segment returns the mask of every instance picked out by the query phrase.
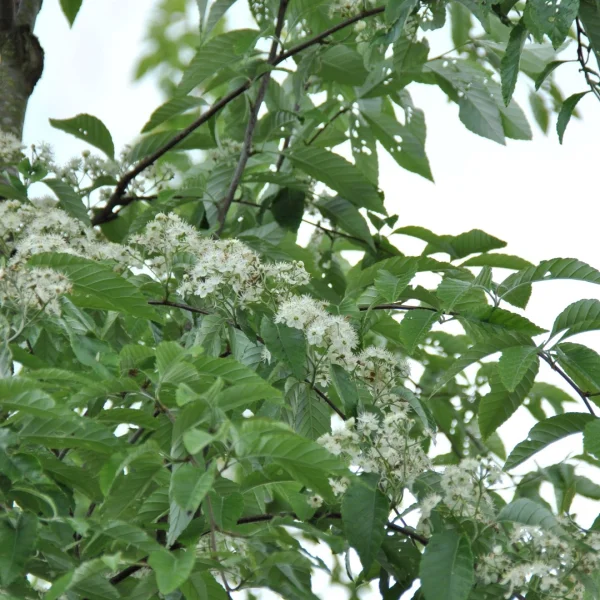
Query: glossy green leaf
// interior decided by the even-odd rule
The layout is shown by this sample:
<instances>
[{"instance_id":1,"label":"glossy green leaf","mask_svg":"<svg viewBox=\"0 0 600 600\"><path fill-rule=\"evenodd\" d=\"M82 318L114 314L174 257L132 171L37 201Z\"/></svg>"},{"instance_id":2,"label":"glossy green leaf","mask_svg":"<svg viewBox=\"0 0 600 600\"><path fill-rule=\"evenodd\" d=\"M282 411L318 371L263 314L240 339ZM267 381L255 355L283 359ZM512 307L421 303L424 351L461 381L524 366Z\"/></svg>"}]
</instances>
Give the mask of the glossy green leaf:
<instances>
[{"instance_id":1,"label":"glossy green leaf","mask_svg":"<svg viewBox=\"0 0 600 600\"><path fill-rule=\"evenodd\" d=\"M0 581L3 586L7 586L17 579L24 575L23 571L27 560L32 556L37 535L37 519L31 513L21 513L14 524L5 518L0 523Z\"/></svg>"},{"instance_id":2,"label":"glossy green leaf","mask_svg":"<svg viewBox=\"0 0 600 600\"><path fill-rule=\"evenodd\" d=\"M206 104L205 100L201 98L193 96L174 97L157 108L152 114L149 120L142 129L142 133L147 133L171 118L184 113L192 109Z\"/></svg>"},{"instance_id":3,"label":"glossy green leaf","mask_svg":"<svg viewBox=\"0 0 600 600\"><path fill-rule=\"evenodd\" d=\"M155 573L157 583L161 594L169 594L177 589L187 581L191 574L194 566L195 558L195 553L193 549L186 550L178 550L171 552L163 550L152 553L148 559L148 563Z\"/></svg>"},{"instance_id":4,"label":"glossy green leaf","mask_svg":"<svg viewBox=\"0 0 600 600\"><path fill-rule=\"evenodd\" d=\"M531 526L538 526L546 530L551 531L557 534L561 534L561 529L556 519L549 510L542 506L527 498L519 498L505 506L499 513L497 518L501 521L508 521Z\"/></svg>"},{"instance_id":5,"label":"glossy green leaf","mask_svg":"<svg viewBox=\"0 0 600 600\"><path fill-rule=\"evenodd\" d=\"M306 375L306 341L301 330L280 323L276 323L266 317L262 320L261 329L261 335L265 342L266 347L273 355L276 359L284 362L298 380L303 380Z\"/></svg>"},{"instance_id":6,"label":"glossy green leaf","mask_svg":"<svg viewBox=\"0 0 600 600\"><path fill-rule=\"evenodd\" d=\"M148 305L144 297L133 284L113 271L111 267L92 260L68 254L48 253L34 255L29 261L29 265L48 267L61 272L69 278L73 285L73 301L80 306L124 312L140 318L146 318L156 321L161 320L155 309Z\"/></svg>"},{"instance_id":7,"label":"glossy green leaf","mask_svg":"<svg viewBox=\"0 0 600 600\"><path fill-rule=\"evenodd\" d=\"M173 472L171 486L171 494L174 501L184 510L191 513L195 512L198 507L204 498L212 488L215 477L215 464L214 461L208 471L204 471L199 468L188 463L185 463L175 468Z\"/></svg>"},{"instance_id":8,"label":"glossy green leaf","mask_svg":"<svg viewBox=\"0 0 600 600\"><path fill-rule=\"evenodd\" d=\"M68 119L61 120L57 119L50 119L50 123L54 128L59 129L89 143L103 152L113 160L115 151L112 137L108 129L100 119L88 114L80 114L75 117Z\"/></svg>"},{"instance_id":9,"label":"glossy green leaf","mask_svg":"<svg viewBox=\"0 0 600 600\"><path fill-rule=\"evenodd\" d=\"M397 276L384 269L383 269L378 272L374 283L377 291L385 301L392 303L397 301L411 281L416 273L417 271L409 270Z\"/></svg>"},{"instance_id":10,"label":"glossy green leaf","mask_svg":"<svg viewBox=\"0 0 600 600\"><path fill-rule=\"evenodd\" d=\"M363 207L385 215L385 211L380 193L376 187L369 181L350 163L339 155L321 148L309 147L297 147L285 154L293 164L310 176L322 182L358 207Z\"/></svg>"},{"instance_id":11,"label":"glossy green leaf","mask_svg":"<svg viewBox=\"0 0 600 600\"><path fill-rule=\"evenodd\" d=\"M594 455L598 458L600 458L600 419L589 419L589 422L585 425L584 436L584 450L589 453Z\"/></svg>"},{"instance_id":12,"label":"glossy green leaf","mask_svg":"<svg viewBox=\"0 0 600 600\"><path fill-rule=\"evenodd\" d=\"M555 442L566 437L583 431L587 424L595 420L594 416L584 413L565 413L567 414L556 415L536 424L529 432L526 440L516 445L506 461L504 468L506 470L512 469L519 465L538 452Z\"/></svg>"},{"instance_id":13,"label":"glossy green leaf","mask_svg":"<svg viewBox=\"0 0 600 600\"><path fill-rule=\"evenodd\" d=\"M565 100L562 105L558 116L556 128L560 143L562 144L565 132L568 124L578 103L583 97L589 93L589 91L578 93L572 95Z\"/></svg>"},{"instance_id":14,"label":"glossy green leaf","mask_svg":"<svg viewBox=\"0 0 600 600\"><path fill-rule=\"evenodd\" d=\"M600 355L591 349L583 345L566 342L557 345L555 349L557 353L557 358L559 363L575 380L585 392L595 392L600 391Z\"/></svg>"},{"instance_id":15,"label":"glossy green leaf","mask_svg":"<svg viewBox=\"0 0 600 600\"><path fill-rule=\"evenodd\" d=\"M386 496L377 488L378 477L372 475L354 479L342 498L341 514L343 526L350 545L355 548L361 560L363 570L368 571L377 556L385 535L385 528L390 510Z\"/></svg>"},{"instance_id":16,"label":"glossy green leaf","mask_svg":"<svg viewBox=\"0 0 600 600\"><path fill-rule=\"evenodd\" d=\"M595 299L589 299L587 300L580 300L570 305L563 311L558 316L555 320L550 336L553 337L559 333L564 332L561 337L561 340L583 332L596 330L600 329L600 301Z\"/></svg>"},{"instance_id":17,"label":"glossy green leaf","mask_svg":"<svg viewBox=\"0 0 600 600\"><path fill-rule=\"evenodd\" d=\"M409 311L405 314L400 324L400 330L401 340L405 347L408 354L412 355L417 347L423 340L434 324L441 318L439 312L418 309Z\"/></svg>"},{"instance_id":18,"label":"glossy green leaf","mask_svg":"<svg viewBox=\"0 0 600 600\"><path fill-rule=\"evenodd\" d=\"M539 361L537 354L538 349L534 346L516 346L504 350L498 364L498 369L501 381L505 388L510 392L514 392L516 388L528 371L533 365Z\"/></svg>"},{"instance_id":19,"label":"glossy green leaf","mask_svg":"<svg viewBox=\"0 0 600 600\"><path fill-rule=\"evenodd\" d=\"M540 39L545 35L549 35L555 50L561 46L568 34L572 24L577 15L579 7L579 0L568 0L560 2L556 0L549 1L539 0L527 0L523 17L525 23L528 29L533 33L536 38Z\"/></svg>"},{"instance_id":20,"label":"glossy green leaf","mask_svg":"<svg viewBox=\"0 0 600 600\"><path fill-rule=\"evenodd\" d=\"M506 105L509 104L514 92L519 72L521 54L527 37L528 32L523 22L520 22L511 29L509 39L506 50L501 62L502 92L503 99Z\"/></svg>"},{"instance_id":21,"label":"glossy green leaf","mask_svg":"<svg viewBox=\"0 0 600 600\"><path fill-rule=\"evenodd\" d=\"M328 198L317 203L317 206L324 216L330 220L335 225L340 227L349 234L358 238L366 243L373 252L375 252L375 247L371 233L364 217L360 213L356 206L337 195L336 197Z\"/></svg>"},{"instance_id":22,"label":"glossy green leaf","mask_svg":"<svg viewBox=\"0 0 600 600\"><path fill-rule=\"evenodd\" d=\"M479 407L478 421L482 436L486 438L490 435L512 415L523 402L533 384L539 368L539 362L535 361L528 367L514 391L510 391L503 385L497 369L493 371L490 380L491 391L482 398Z\"/></svg>"},{"instance_id":23,"label":"glossy green leaf","mask_svg":"<svg viewBox=\"0 0 600 600\"><path fill-rule=\"evenodd\" d=\"M440 533L436 533L431 537L421 560L419 575L426 600L467 600L475 581L474 560L468 538L450 530Z\"/></svg>"},{"instance_id":24,"label":"glossy green leaf","mask_svg":"<svg viewBox=\"0 0 600 600\"><path fill-rule=\"evenodd\" d=\"M60 5L63 13L67 19L71 28L73 25L76 17L82 5L83 0L60 0Z\"/></svg>"},{"instance_id":25,"label":"glossy green leaf","mask_svg":"<svg viewBox=\"0 0 600 600\"><path fill-rule=\"evenodd\" d=\"M59 207L61 208L71 216L79 220L84 224L90 226L90 221L87 210L80 196L73 189L70 185L58 179L44 179L43 183L49 187L56 195L59 201Z\"/></svg>"}]
</instances>

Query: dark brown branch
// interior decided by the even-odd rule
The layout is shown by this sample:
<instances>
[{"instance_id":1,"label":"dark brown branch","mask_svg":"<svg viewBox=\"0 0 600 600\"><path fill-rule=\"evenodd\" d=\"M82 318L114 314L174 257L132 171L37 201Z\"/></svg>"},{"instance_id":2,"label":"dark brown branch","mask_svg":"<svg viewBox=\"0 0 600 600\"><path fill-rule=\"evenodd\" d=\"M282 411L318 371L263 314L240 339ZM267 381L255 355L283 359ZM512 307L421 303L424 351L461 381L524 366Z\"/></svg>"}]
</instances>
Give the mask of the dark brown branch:
<instances>
[{"instance_id":1,"label":"dark brown branch","mask_svg":"<svg viewBox=\"0 0 600 600\"><path fill-rule=\"evenodd\" d=\"M315 133L310 139L307 143L307 145L311 145L334 121L342 115L349 111L349 107L345 107L340 109L336 114L319 129Z\"/></svg>"},{"instance_id":2,"label":"dark brown branch","mask_svg":"<svg viewBox=\"0 0 600 600\"><path fill-rule=\"evenodd\" d=\"M258 75L255 80L249 80L216 102L191 124L172 138L169 142L141 161L132 169L122 176L105 207L99 210L94 217L95 224L102 223L112 219L111 215L116 207L120 207L125 192L130 183L139 175L180 142L205 123L233 100L248 90L255 81L267 75L268 71ZM322 43L329 36L363 19L382 13L386 7L380 7L360 13L344 21L314 37L293 47L289 50L281 53L272 61L272 66L276 66L293 56L314 45Z\"/></svg>"},{"instance_id":3,"label":"dark brown branch","mask_svg":"<svg viewBox=\"0 0 600 600\"><path fill-rule=\"evenodd\" d=\"M270 80L271 74L270 70L264 74L253 105L251 110L246 129L244 139L239 159L226 195L221 204L218 213L219 227L217 232L218 236L222 231L224 227L227 214L230 208L236 191L243 175L250 153L254 133L258 120L258 115L263 103ZM267 62L268 65L273 65L277 57L277 50L281 34L285 20L285 14L288 6L289 0L280 0L274 35Z\"/></svg>"},{"instance_id":4,"label":"dark brown branch","mask_svg":"<svg viewBox=\"0 0 600 600\"><path fill-rule=\"evenodd\" d=\"M124 569L108 580L112 585L116 585L126 579L133 574L145 567L147 565L142 564L132 565Z\"/></svg>"},{"instance_id":5,"label":"dark brown branch","mask_svg":"<svg viewBox=\"0 0 600 600\"><path fill-rule=\"evenodd\" d=\"M386 6L381 6L370 10L364 11L352 17L341 22L327 30L293 47L289 50L278 55L277 60L275 64L278 64L306 49L314 45L322 43L326 38L351 25L361 20L384 12Z\"/></svg>"},{"instance_id":6,"label":"dark brown branch","mask_svg":"<svg viewBox=\"0 0 600 600\"><path fill-rule=\"evenodd\" d=\"M206 310L188 305L181 303L173 302L166 300L149 300L148 304L156 306L168 306L182 309L191 312L205 315L209 315L213 313Z\"/></svg>"},{"instance_id":7,"label":"dark brown branch","mask_svg":"<svg viewBox=\"0 0 600 600\"><path fill-rule=\"evenodd\" d=\"M283 512L285 513L273 514L265 514L243 517L237 521L237 525L249 524L270 521L278 517L291 517L299 520L296 514L292 512ZM409 528L401 526L391 522L387 522L388 529L402 534L409 538L419 542L423 545L427 545L430 539ZM330 513L320 514L315 515L314 519L319 519L323 518L332 519L341 519L342 517L341 513L335 512Z\"/></svg>"},{"instance_id":8,"label":"dark brown branch","mask_svg":"<svg viewBox=\"0 0 600 600\"><path fill-rule=\"evenodd\" d=\"M321 399L327 403L334 412L340 416L344 421L347 420L347 416L338 408L335 405L326 395L317 388L311 386L312 388ZM307 383L311 383L307 381Z\"/></svg>"},{"instance_id":9,"label":"dark brown branch","mask_svg":"<svg viewBox=\"0 0 600 600\"><path fill-rule=\"evenodd\" d=\"M550 356L544 352L539 352L538 356L544 360L554 371L558 373L581 398L590 414L595 415L595 413L588 399L590 394L581 389L556 363Z\"/></svg>"}]
</instances>

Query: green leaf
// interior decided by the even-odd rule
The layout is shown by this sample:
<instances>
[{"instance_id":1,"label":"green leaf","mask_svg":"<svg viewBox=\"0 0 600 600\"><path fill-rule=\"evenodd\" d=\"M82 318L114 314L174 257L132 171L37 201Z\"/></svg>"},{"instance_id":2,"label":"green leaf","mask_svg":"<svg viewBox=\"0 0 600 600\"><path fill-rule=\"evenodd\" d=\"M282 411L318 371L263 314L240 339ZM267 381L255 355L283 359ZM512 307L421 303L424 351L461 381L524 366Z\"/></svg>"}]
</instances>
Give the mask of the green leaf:
<instances>
[{"instance_id":1,"label":"green leaf","mask_svg":"<svg viewBox=\"0 0 600 600\"><path fill-rule=\"evenodd\" d=\"M362 240L375 252L375 246L369 228L365 219L354 205L338 196L318 201L317 206L324 216L330 220L333 224L338 226L348 233Z\"/></svg>"},{"instance_id":2,"label":"green leaf","mask_svg":"<svg viewBox=\"0 0 600 600\"><path fill-rule=\"evenodd\" d=\"M551 338L563 331L566 332L561 336L561 340L583 332L596 330L600 329L600 301L595 299L589 299L587 300L580 300L568 306L564 311L559 314L554 323L550 336Z\"/></svg>"},{"instance_id":3,"label":"green leaf","mask_svg":"<svg viewBox=\"0 0 600 600\"><path fill-rule=\"evenodd\" d=\"M500 521L507 521L519 523L524 525L537 526L560 535L562 531L554 515L547 509L533 501L527 498L520 498L505 506L498 515L497 519Z\"/></svg>"},{"instance_id":4,"label":"green leaf","mask_svg":"<svg viewBox=\"0 0 600 600\"><path fill-rule=\"evenodd\" d=\"M99 149L106 154L109 158L114 159L115 148L110 132L101 120L89 114L80 114L70 119L59 120L57 119L49 119L50 123L54 128L59 129L89 143L91 145Z\"/></svg>"},{"instance_id":5,"label":"green leaf","mask_svg":"<svg viewBox=\"0 0 600 600\"><path fill-rule=\"evenodd\" d=\"M561 60L556 60L558 61L553 61L547 64L537 77L536 76L535 83L535 90L537 91L541 86L547 78L555 69L561 65L571 61Z\"/></svg>"},{"instance_id":6,"label":"green leaf","mask_svg":"<svg viewBox=\"0 0 600 600\"><path fill-rule=\"evenodd\" d=\"M406 117L405 124L400 124L396 118L386 113L364 110L361 113L375 136L399 166L409 171L416 173L433 182L433 178L425 149L426 128L424 114L421 110L413 107L411 103L407 103L411 110L404 110L411 117Z\"/></svg>"},{"instance_id":7,"label":"green leaf","mask_svg":"<svg viewBox=\"0 0 600 600\"><path fill-rule=\"evenodd\" d=\"M475 581L474 566L474 561L468 538L453 531L447 531L434 534L426 547L421 560L419 575L426 600L467 600Z\"/></svg>"},{"instance_id":8,"label":"green leaf","mask_svg":"<svg viewBox=\"0 0 600 600\"><path fill-rule=\"evenodd\" d=\"M494 99L490 97L490 94L484 84L478 81L473 81L469 90L459 101L459 117L467 129L483 137L485 137L503 145L505 144L505 138L500 111Z\"/></svg>"},{"instance_id":9,"label":"green leaf","mask_svg":"<svg viewBox=\"0 0 600 600\"><path fill-rule=\"evenodd\" d=\"M519 288L535 282L563 279L569 279L582 281L586 281L591 283L600 284L600 272L594 268L581 261L570 258L556 258L543 261L537 266L531 266L516 273L512 274L503 281L498 288L499 295L504 298ZM527 302L525 302L522 308L525 308Z\"/></svg>"},{"instance_id":10,"label":"green leaf","mask_svg":"<svg viewBox=\"0 0 600 600\"><path fill-rule=\"evenodd\" d=\"M562 144L565 131L577 104L583 97L589 93L589 91L577 93L567 98L563 103L560 110L557 121L557 131L560 143Z\"/></svg>"},{"instance_id":11,"label":"green leaf","mask_svg":"<svg viewBox=\"0 0 600 600\"><path fill-rule=\"evenodd\" d=\"M537 354L538 349L534 346L516 346L504 350L498 364L498 369L501 381L505 388L510 392L514 392L517 387L530 368L539 361Z\"/></svg>"},{"instance_id":12,"label":"green leaf","mask_svg":"<svg viewBox=\"0 0 600 600\"><path fill-rule=\"evenodd\" d=\"M517 444L509 456L504 466L505 471L511 469L519 465L544 448L557 441L573 434L582 432L588 423L596 420L594 416L584 413L566 413L564 414L556 415L536 424L529 432L526 440Z\"/></svg>"},{"instance_id":13,"label":"green leaf","mask_svg":"<svg viewBox=\"0 0 600 600\"><path fill-rule=\"evenodd\" d=\"M189 453L193 455L198 454L201 450L214 441L215 437L207 432L196 428L193 428L186 431L183 435L184 446Z\"/></svg>"},{"instance_id":14,"label":"green leaf","mask_svg":"<svg viewBox=\"0 0 600 600\"><path fill-rule=\"evenodd\" d=\"M200 572L196 571L189 578L180 588L184 595L186 600L228 600L229 597L226 591L215 579L209 572L205 571ZM217 0L217 4L220 2Z\"/></svg>"},{"instance_id":15,"label":"green leaf","mask_svg":"<svg viewBox=\"0 0 600 600\"><path fill-rule=\"evenodd\" d=\"M538 40L542 39L544 35L548 35L552 42L554 49L558 49L562 44L569 33L571 26L577 15L579 8L579 0L553 0L549 1L545 0L527 0L523 17L523 19L528 28Z\"/></svg>"},{"instance_id":16,"label":"green leaf","mask_svg":"<svg viewBox=\"0 0 600 600\"><path fill-rule=\"evenodd\" d=\"M306 146L296 148L286 154L293 164L310 176L322 182L358 207L363 207L381 214L385 214L381 195L376 186L366 179L359 170L340 155L331 152L324 149Z\"/></svg>"},{"instance_id":17,"label":"green leaf","mask_svg":"<svg viewBox=\"0 0 600 600\"><path fill-rule=\"evenodd\" d=\"M470 365L490 355L509 347L520 345L519 340L510 336L496 336L473 346L452 364L437 381L433 390L430 395L431 397L440 390L459 373L465 369Z\"/></svg>"},{"instance_id":18,"label":"green leaf","mask_svg":"<svg viewBox=\"0 0 600 600\"><path fill-rule=\"evenodd\" d=\"M528 367L514 391L510 391L503 386L498 369L494 369L490 378L491 391L482 398L479 407L478 421L481 433L484 439L488 437L515 412L522 403L532 387L539 368L539 361L536 360Z\"/></svg>"},{"instance_id":19,"label":"green leaf","mask_svg":"<svg viewBox=\"0 0 600 600\"><path fill-rule=\"evenodd\" d=\"M290 368L295 377L299 380L303 380L306 375L306 341L301 330L282 324L275 323L267 317L264 317L261 324L261 335L265 342L267 348L277 360L282 361Z\"/></svg>"},{"instance_id":20,"label":"green leaf","mask_svg":"<svg viewBox=\"0 0 600 600\"><path fill-rule=\"evenodd\" d=\"M408 354L412 355L420 342L422 341L431 328L440 318L440 313L433 311L417 309L409 311L405 314L400 324L400 332L401 340L405 347Z\"/></svg>"},{"instance_id":21,"label":"green leaf","mask_svg":"<svg viewBox=\"0 0 600 600\"><path fill-rule=\"evenodd\" d=\"M212 462L210 467L207 471L203 471L195 467L188 463L184 463L174 470L171 483L171 494L173 499L183 510L193 513L195 512L206 495L212 489L215 478L216 467L216 463Z\"/></svg>"},{"instance_id":22,"label":"green leaf","mask_svg":"<svg viewBox=\"0 0 600 600\"><path fill-rule=\"evenodd\" d=\"M206 104L206 101L202 98L191 96L174 97L157 108L152 114L149 120L142 129L142 133L146 133L150 131L171 118L186 112L191 109Z\"/></svg>"},{"instance_id":23,"label":"green leaf","mask_svg":"<svg viewBox=\"0 0 600 600\"><path fill-rule=\"evenodd\" d=\"M206 37L214 28L219 22L228 10L235 2L237 0L214 0L207 9L207 15L205 14L201 28L203 36Z\"/></svg>"},{"instance_id":24,"label":"green leaf","mask_svg":"<svg viewBox=\"0 0 600 600\"><path fill-rule=\"evenodd\" d=\"M522 270L533 265L526 260L519 257L505 254L484 254L470 258L461 264L461 266L486 266L510 269L515 270Z\"/></svg>"},{"instance_id":25,"label":"green leaf","mask_svg":"<svg viewBox=\"0 0 600 600\"><path fill-rule=\"evenodd\" d=\"M320 69L318 73L324 80L331 81L345 85L358 86L363 84L367 76L367 72L364 66L363 56L348 46L341 44L337 44L330 47L320 54L319 59Z\"/></svg>"},{"instance_id":26,"label":"green leaf","mask_svg":"<svg viewBox=\"0 0 600 600\"><path fill-rule=\"evenodd\" d=\"M83 0L60 0L61 9L68 21L70 26L72 27L75 19L81 7Z\"/></svg>"},{"instance_id":27,"label":"green leaf","mask_svg":"<svg viewBox=\"0 0 600 600\"><path fill-rule=\"evenodd\" d=\"M453 258L463 258L471 254L487 252L494 249L504 248L507 243L479 229L474 229L467 232L455 236L450 239L450 244L454 251Z\"/></svg>"},{"instance_id":28,"label":"green leaf","mask_svg":"<svg viewBox=\"0 0 600 600\"><path fill-rule=\"evenodd\" d=\"M580 386L585 391L594 393L600 391L600 355L591 349L583 345L565 342L557 345L555 348L558 361L568 373Z\"/></svg>"},{"instance_id":29,"label":"green leaf","mask_svg":"<svg viewBox=\"0 0 600 600\"><path fill-rule=\"evenodd\" d=\"M306 438L316 440L324 434L329 432L331 421L331 409L322 399L318 397L308 384L301 382L294 385L288 392L285 398L290 400L294 430L299 434Z\"/></svg>"},{"instance_id":30,"label":"green leaf","mask_svg":"<svg viewBox=\"0 0 600 600\"><path fill-rule=\"evenodd\" d=\"M600 419L596 418L586 424L584 432L584 450L600 459ZM591 417L591 415L583 415L587 417Z\"/></svg>"},{"instance_id":31,"label":"green leaf","mask_svg":"<svg viewBox=\"0 0 600 600\"><path fill-rule=\"evenodd\" d=\"M356 416L359 399L359 391L355 381L349 373L341 365L331 364L330 368L331 380L338 395L342 402L346 416Z\"/></svg>"},{"instance_id":32,"label":"green leaf","mask_svg":"<svg viewBox=\"0 0 600 600\"><path fill-rule=\"evenodd\" d=\"M501 61L502 95L504 101L507 106L510 103L516 84L520 68L520 63L521 55L528 33L528 31L523 22L521 21L511 29L506 51Z\"/></svg>"},{"instance_id":33,"label":"green leaf","mask_svg":"<svg viewBox=\"0 0 600 600\"><path fill-rule=\"evenodd\" d=\"M381 269L377 274L375 281L375 287L377 291L385 301L392 303L397 301L411 281L416 273L416 270L410 270L398 276L395 275L384 269Z\"/></svg>"},{"instance_id":34,"label":"green leaf","mask_svg":"<svg viewBox=\"0 0 600 600\"><path fill-rule=\"evenodd\" d=\"M339 459L328 452L323 446L296 434L288 428L280 424L260 419L252 419L241 424L234 444L236 453L239 458L266 458L282 467L301 483L325 496L331 496L328 478L336 475L341 476L346 475L346 470Z\"/></svg>"},{"instance_id":35,"label":"green leaf","mask_svg":"<svg viewBox=\"0 0 600 600\"><path fill-rule=\"evenodd\" d=\"M59 206L66 212L73 217L79 220L86 225L90 227L90 221L87 210L81 198L73 189L70 185L58 179L46 179L41 182L50 188L56 195L59 201Z\"/></svg>"},{"instance_id":36,"label":"green leaf","mask_svg":"<svg viewBox=\"0 0 600 600\"><path fill-rule=\"evenodd\" d=\"M175 591L187 581L191 574L195 563L195 552L193 548L186 550L178 550L171 552L164 550L152 553L148 559L148 563L155 573L157 583L161 594L169 594Z\"/></svg>"},{"instance_id":37,"label":"green leaf","mask_svg":"<svg viewBox=\"0 0 600 600\"><path fill-rule=\"evenodd\" d=\"M379 551L385 535L385 526L387 522L390 510L386 496L378 488L378 476L372 474L353 479L342 499L341 511L343 527L349 543L357 552L360 558L365 573L369 570Z\"/></svg>"},{"instance_id":38,"label":"green leaf","mask_svg":"<svg viewBox=\"0 0 600 600\"><path fill-rule=\"evenodd\" d=\"M113 271L111 267L92 260L68 254L50 253L42 253L33 256L29 261L29 265L48 267L61 272L69 278L73 285L73 300L75 304L86 307L127 313L140 318L144 318L159 322L162 321L155 309L148 305L146 300L134 285Z\"/></svg>"},{"instance_id":39,"label":"green leaf","mask_svg":"<svg viewBox=\"0 0 600 600\"><path fill-rule=\"evenodd\" d=\"M29 513L20 513L14 524L7 519L0 520L0 582L3 586L7 586L23 575L25 564L33 555L37 533L37 519Z\"/></svg>"},{"instance_id":40,"label":"green leaf","mask_svg":"<svg viewBox=\"0 0 600 600\"><path fill-rule=\"evenodd\" d=\"M241 61L246 53L254 44L259 35L259 31L248 29L240 29L221 34L207 40L199 49L184 72L183 77L177 89L177 95L184 96L223 69L234 66Z\"/></svg>"},{"instance_id":41,"label":"green leaf","mask_svg":"<svg viewBox=\"0 0 600 600\"><path fill-rule=\"evenodd\" d=\"M273 199L270 205L270 209L277 223L285 228L295 232L299 229L305 210L305 202L306 196L304 192L287 187L280 190Z\"/></svg>"}]
</instances>

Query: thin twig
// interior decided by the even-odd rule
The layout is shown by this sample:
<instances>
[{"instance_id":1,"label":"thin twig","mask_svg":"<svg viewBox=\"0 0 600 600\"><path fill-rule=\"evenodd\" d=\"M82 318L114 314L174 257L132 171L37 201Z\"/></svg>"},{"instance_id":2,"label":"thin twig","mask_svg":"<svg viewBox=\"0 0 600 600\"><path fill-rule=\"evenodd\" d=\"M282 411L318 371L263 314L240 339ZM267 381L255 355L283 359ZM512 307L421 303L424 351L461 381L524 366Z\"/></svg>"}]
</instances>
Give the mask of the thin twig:
<instances>
[{"instance_id":1,"label":"thin twig","mask_svg":"<svg viewBox=\"0 0 600 600\"><path fill-rule=\"evenodd\" d=\"M125 192L131 182L139 175L180 142L205 123L233 100L249 89L255 81L267 75L269 71L258 74L254 80L250 79L213 104L201 116L153 153L142 160L132 169L122 176L104 208L100 209L92 219L93 224L100 224L113 219L112 214L115 208L120 207ZM286 51L280 53L272 62L272 67L276 66L295 55L312 46L322 43L329 36L361 20L381 13L386 9L382 6L362 12L297 45Z\"/></svg>"},{"instance_id":2,"label":"thin twig","mask_svg":"<svg viewBox=\"0 0 600 600\"><path fill-rule=\"evenodd\" d=\"M133 574L140 570L146 566L145 564L135 564L137 565L132 565L124 569L109 579L109 582L113 585L115 585L126 579ZM146 560L145 558L141 560Z\"/></svg>"},{"instance_id":3,"label":"thin twig","mask_svg":"<svg viewBox=\"0 0 600 600\"><path fill-rule=\"evenodd\" d=\"M591 91L599 101L600 97L599 83L591 79L591 73L600 79L600 75L588 67L587 64L589 60L590 52L589 46L584 43L582 38L584 35L589 38L584 30L581 22L579 18L576 19L577 45L577 57L581 67L579 72L583 72L586 81ZM584 56L584 48L587 49L587 56Z\"/></svg>"},{"instance_id":4,"label":"thin twig","mask_svg":"<svg viewBox=\"0 0 600 600\"><path fill-rule=\"evenodd\" d=\"M581 398L590 414L595 415L595 413L588 399L589 394L583 390L558 366L554 360L544 352L539 352L538 356L544 360L554 371L558 373Z\"/></svg>"},{"instance_id":5,"label":"thin twig","mask_svg":"<svg viewBox=\"0 0 600 600\"><path fill-rule=\"evenodd\" d=\"M275 514L262 514L239 518L236 524L241 525L270 521L278 517L291 517L300 520L294 512L286 512ZM429 539L415 531L409 528L398 525L392 522L387 522L388 529L402 534L409 538L419 542L424 545L428 545ZM341 519L342 515L338 512L331 512L333 513L317 514L312 518L317 519Z\"/></svg>"},{"instance_id":6,"label":"thin twig","mask_svg":"<svg viewBox=\"0 0 600 600\"><path fill-rule=\"evenodd\" d=\"M305 144L310 145L339 117L349 111L350 109L349 107L345 107L340 109L336 114L319 129L315 133Z\"/></svg>"},{"instance_id":7,"label":"thin twig","mask_svg":"<svg viewBox=\"0 0 600 600\"><path fill-rule=\"evenodd\" d=\"M271 72L269 69L264 75L251 110L247 125L239 159L227 192L219 208L218 215L219 227L216 235L220 235L224 227L227 214L231 206L234 196L242 177L249 157L255 129L258 122L258 115L263 103L270 80ZM289 0L280 0L274 35L267 62L268 65L273 65L277 57L277 50L282 30L284 25L286 12Z\"/></svg>"},{"instance_id":8,"label":"thin twig","mask_svg":"<svg viewBox=\"0 0 600 600\"><path fill-rule=\"evenodd\" d=\"M211 315L212 313L206 310L181 303L173 302L166 300L148 300L148 304L156 306L168 306L182 309L191 312L206 315Z\"/></svg>"},{"instance_id":9,"label":"thin twig","mask_svg":"<svg viewBox=\"0 0 600 600\"><path fill-rule=\"evenodd\" d=\"M335 405L325 394L316 387L312 387L312 388L320 398L328 404L337 415L345 421L347 420L347 416L337 407ZM310 384L309 380L306 382Z\"/></svg>"}]
</instances>

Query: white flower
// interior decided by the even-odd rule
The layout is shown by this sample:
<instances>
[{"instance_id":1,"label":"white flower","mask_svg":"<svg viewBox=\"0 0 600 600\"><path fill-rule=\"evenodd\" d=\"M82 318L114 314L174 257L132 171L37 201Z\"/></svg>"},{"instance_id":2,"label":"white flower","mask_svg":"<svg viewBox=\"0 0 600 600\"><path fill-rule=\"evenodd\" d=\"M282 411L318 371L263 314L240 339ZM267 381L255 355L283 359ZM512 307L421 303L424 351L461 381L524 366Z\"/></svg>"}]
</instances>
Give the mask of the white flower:
<instances>
[{"instance_id":1,"label":"white flower","mask_svg":"<svg viewBox=\"0 0 600 600\"><path fill-rule=\"evenodd\" d=\"M348 487L350 483L349 478L344 477L340 479L336 479L330 478L328 480L334 494L334 495L338 496L344 494Z\"/></svg>"},{"instance_id":2,"label":"white flower","mask_svg":"<svg viewBox=\"0 0 600 600\"><path fill-rule=\"evenodd\" d=\"M307 499L308 504L313 508L319 508L323 503L323 499L320 495L314 494L310 496Z\"/></svg>"},{"instance_id":3,"label":"white flower","mask_svg":"<svg viewBox=\"0 0 600 600\"><path fill-rule=\"evenodd\" d=\"M9 163L15 163L20 159L21 153L24 147L18 138L11 133L0 130L0 162Z\"/></svg>"},{"instance_id":4,"label":"white flower","mask_svg":"<svg viewBox=\"0 0 600 600\"><path fill-rule=\"evenodd\" d=\"M421 513L421 518L424 520L429 518L433 509L441 502L442 498L439 494L431 494L423 499L420 505Z\"/></svg>"}]
</instances>

